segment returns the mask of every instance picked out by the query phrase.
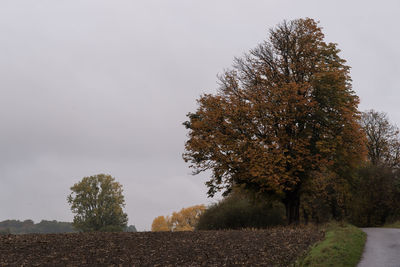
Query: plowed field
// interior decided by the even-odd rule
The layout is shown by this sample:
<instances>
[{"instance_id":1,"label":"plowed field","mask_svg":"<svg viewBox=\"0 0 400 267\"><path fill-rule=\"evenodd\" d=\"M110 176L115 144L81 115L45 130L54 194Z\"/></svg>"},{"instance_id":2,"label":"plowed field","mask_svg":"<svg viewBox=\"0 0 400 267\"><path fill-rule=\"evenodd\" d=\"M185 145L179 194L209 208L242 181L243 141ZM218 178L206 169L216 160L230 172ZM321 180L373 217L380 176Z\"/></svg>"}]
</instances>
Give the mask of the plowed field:
<instances>
[{"instance_id":1,"label":"plowed field","mask_svg":"<svg viewBox=\"0 0 400 267\"><path fill-rule=\"evenodd\" d=\"M323 233L315 228L287 228L282 227L263 230L209 231L187 232L149 232L127 233L101 233L9 235L0 235L0 266L233 266L237 265L250 266L286 266L292 262L312 244L323 237Z\"/></svg>"}]
</instances>

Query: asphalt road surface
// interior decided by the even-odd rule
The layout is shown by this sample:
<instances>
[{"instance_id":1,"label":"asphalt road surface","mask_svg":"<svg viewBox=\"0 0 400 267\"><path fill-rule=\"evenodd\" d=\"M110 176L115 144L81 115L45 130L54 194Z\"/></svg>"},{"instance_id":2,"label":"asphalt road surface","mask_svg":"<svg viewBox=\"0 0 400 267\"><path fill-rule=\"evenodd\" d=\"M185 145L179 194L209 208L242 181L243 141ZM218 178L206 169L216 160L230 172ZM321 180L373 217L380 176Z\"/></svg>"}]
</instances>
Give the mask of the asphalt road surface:
<instances>
[{"instance_id":1,"label":"asphalt road surface","mask_svg":"<svg viewBox=\"0 0 400 267\"><path fill-rule=\"evenodd\" d=\"M384 228L363 228L362 230L367 233L367 241L364 250L363 255L358 267L400 267L400 229Z\"/></svg>"}]
</instances>

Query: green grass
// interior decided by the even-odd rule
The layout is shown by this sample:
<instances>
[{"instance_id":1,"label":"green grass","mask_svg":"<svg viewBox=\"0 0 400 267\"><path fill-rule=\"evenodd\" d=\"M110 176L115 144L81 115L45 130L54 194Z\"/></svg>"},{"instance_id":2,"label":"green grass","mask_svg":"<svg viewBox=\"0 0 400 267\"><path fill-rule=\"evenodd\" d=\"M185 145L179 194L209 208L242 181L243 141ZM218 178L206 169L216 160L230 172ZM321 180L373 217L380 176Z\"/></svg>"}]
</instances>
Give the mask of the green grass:
<instances>
[{"instance_id":1,"label":"green grass","mask_svg":"<svg viewBox=\"0 0 400 267\"><path fill-rule=\"evenodd\" d=\"M396 222L388 224L386 224L382 227L387 228L400 228L400 221L396 221Z\"/></svg>"},{"instance_id":2,"label":"green grass","mask_svg":"<svg viewBox=\"0 0 400 267\"><path fill-rule=\"evenodd\" d=\"M297 266L356 266L360 260L362 255L366 239L366 234L358 228L349 224L331 223L325 226L325 239L312 247L308 253L308 254L298 261Z\"/></svg>"}]
</instances>

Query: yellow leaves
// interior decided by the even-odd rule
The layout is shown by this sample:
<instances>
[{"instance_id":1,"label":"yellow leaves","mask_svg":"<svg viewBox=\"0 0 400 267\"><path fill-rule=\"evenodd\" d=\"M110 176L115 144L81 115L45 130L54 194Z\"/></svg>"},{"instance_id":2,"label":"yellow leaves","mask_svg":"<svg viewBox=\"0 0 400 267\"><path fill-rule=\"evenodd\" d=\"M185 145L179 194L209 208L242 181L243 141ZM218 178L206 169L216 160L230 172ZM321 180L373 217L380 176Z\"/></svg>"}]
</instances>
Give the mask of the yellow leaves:
<instances>
[{"instance_id":1,"label":"yellow leaves","mask_svg":"<svg viewBox=\"0 0 400 267\"><path fill-rule=\"evenodd\" d=\"M193 231L198 221L201 214L205 211L206 207L203 205L196 205L186 208L182 208L179 212L175 212L170 216L165 217L163 216L159 216L154 219L152 225L152 231Z\"/></svg>"},{"instance_id":2,"label":"yellow leaves","mask_svg":"<svg viewBox=\"0 0 400 267\"><path fill-rule=\"evenodd\" d=\"M167 221L165 217L163 216L159 216L154 219L151 227L151 231L155 232L162 231L169 231L170 229Z\"/></svg>"}]
</instances>

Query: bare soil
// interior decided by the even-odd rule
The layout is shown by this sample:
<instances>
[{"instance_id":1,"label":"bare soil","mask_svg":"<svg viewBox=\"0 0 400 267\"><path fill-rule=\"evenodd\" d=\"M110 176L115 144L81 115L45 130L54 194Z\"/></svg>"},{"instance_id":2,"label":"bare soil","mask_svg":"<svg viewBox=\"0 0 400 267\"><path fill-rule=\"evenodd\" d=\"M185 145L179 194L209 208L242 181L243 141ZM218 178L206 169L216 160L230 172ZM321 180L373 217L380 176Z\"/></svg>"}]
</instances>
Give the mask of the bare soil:
<instances>
[{"instance_id":1,"label":"bare soil","mask_svg":"<svg viewBox=\"0 0 400 267\"><path fill-rule=\"evenodd\" d=\"M310 245L323 238L323 232L314 227L300 227L294 228L282 227L263 230L202 231L188 232L149 232L127 233L90 233L54 234L0 235L0 266L287 266L294 261L308 249Z\"/></svg>"}]
</instances>

